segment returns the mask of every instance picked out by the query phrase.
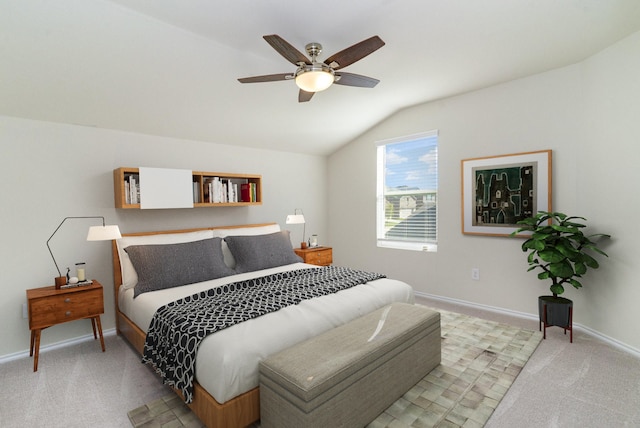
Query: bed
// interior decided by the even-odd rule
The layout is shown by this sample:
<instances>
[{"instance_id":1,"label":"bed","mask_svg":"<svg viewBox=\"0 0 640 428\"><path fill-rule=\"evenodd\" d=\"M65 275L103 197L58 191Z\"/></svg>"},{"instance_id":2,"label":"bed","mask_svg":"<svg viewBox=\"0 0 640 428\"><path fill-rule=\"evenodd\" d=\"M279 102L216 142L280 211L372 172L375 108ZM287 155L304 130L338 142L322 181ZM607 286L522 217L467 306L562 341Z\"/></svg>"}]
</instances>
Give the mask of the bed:
<instances>
[{"instance_id":1,"label":"bed","mask_svg":"<svg viewBox=\"0 0 640 428\"><path fill-rule=\"evenodd\" d=\"M303 263L293 254L287 231L281 231L277 223L124 234L121 240L113 242L114 275L117 330L139 353L143 353L147 332L156 309L178 299L211 289L276 274L286 274L324 268ZM413 289L406 283L386 278L380 278L327 295L304 301L221 330L205 338L199 345L195 362L195 380L190 408L209 427L244 427L260 419L258 363L268 356L393 302L413 302ZM210 241L220 247L218 255L224 263L219 261L215 272L222 271L221 277L192 283L188 278L185 285L173 286L175 279L167 278L149 280L149 273L158 270L154 263L189 263L199 255L187 254L202 243ZM148 251L163 251L173 250L166 260ZM144 289L153 281L170 283L157 288L152 284L149 290ZM192 273L176 272L178 278ZM153 269L147 271L146 259ZM288 244L281 244L284 236ZM176 256L175 250L180 249L181 253Z\"/></svg>"}]
</instances>

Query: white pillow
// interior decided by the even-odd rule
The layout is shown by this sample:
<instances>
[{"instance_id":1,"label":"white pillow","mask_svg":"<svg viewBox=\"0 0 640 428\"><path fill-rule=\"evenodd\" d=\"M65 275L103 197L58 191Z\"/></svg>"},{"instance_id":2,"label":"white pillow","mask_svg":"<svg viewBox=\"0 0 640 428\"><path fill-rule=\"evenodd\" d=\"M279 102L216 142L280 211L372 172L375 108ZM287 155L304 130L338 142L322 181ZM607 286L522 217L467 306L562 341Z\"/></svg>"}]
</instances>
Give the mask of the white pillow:
<instances>
[{"instance_id":1,"label":"white pillow","mask_svg":"<svg viewBox=\"0 0 640 428\"><path fill-rule=\"evenodd\" d=\"M156 245L182 243L214 238L212 230L205 230L192 232L169 234L162 234L138 236L124 236L120 239L116 241L120 260L122 279L122 285L125 289L134 288L138 281L138 276L128 255L123 249L131 245Z\"/></svg>"},{"instance_id":2,"label":"white pillow","mask_svg":"<svg viewBox=\"0 0 640 428\"><path fill-rule=\"evenodd\" d=\"M213 229L213 236L223 238L227 236L248 236L272 234L281 230L279 224L268 225L255 227L219 229ZM222 244L222 249L224 260L227 266L235 270L236 263L235 259L228 247L227 243L223 239Z\"/></svg>"}]
</instances>

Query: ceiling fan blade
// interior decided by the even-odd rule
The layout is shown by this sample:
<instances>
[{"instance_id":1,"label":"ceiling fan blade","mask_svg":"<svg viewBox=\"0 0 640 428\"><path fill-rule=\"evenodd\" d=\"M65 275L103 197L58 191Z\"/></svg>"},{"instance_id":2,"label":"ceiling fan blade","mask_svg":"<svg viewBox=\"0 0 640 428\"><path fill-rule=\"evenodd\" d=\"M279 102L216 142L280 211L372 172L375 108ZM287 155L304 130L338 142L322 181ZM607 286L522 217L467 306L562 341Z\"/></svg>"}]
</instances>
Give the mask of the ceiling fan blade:
<instances>
[{"instance_id":1,"label":"ceiling fan blade","mask_svg":"<svg viewBox=\"0 0 640 428\"><path fill-rule=\"evenodd\" d=\"M374 36L347 48L333 55L325 60L325 64L336 70L343 68L365 57L385 45L385 43L378 36Z\"/></svg>"},{"instance_id":2,"label":"ceiling fan blade","mask_svg":"<svg viewBox=\"0 0 640 428\"><path fill-rule=\"evenodd\" d=\"M293 64L297 65L301 62L307 64L311 64L311 61L302 53L289 43L279 36L274 34L275 35L266 35L262 37L279 53L286 59Z\"/></svg>"},{"instance_id":3,"label":"ceiling fan blade","mask_svg":"<svg viewBox=\"0 0 640 428\"><path fill-rule=\"evenodd\" d=\"M311 100L311 99L315 93L316 92L308 92L301 89L299 92L298 102L307 102Z\"/></svg>"},{"instance_id":4,"label":"ceiling fan blade","mask_svg":"<svg viewBox=\"0 0 640 428\"><path fill-rule=\"evenodd\" d=\"M276 74L256 76L244 78L238 78L238 81L242 83L253 83L268 82L294 79L294 75L291 73L279 73L281 74Z\"/></svg>"},{"instance_id":5,"label":"ceiling fan blade","mask_svg":"<svg viewBox=\"0 0 640 428\"><path fill-rule=\"evenodd\" d=\"M338 72L340 73L336 73L336 79L334 82L335 84L358 87L371 88L375 87L379 83L378 79L356 74L343 72Z\"/></svg>"}]
</instances>

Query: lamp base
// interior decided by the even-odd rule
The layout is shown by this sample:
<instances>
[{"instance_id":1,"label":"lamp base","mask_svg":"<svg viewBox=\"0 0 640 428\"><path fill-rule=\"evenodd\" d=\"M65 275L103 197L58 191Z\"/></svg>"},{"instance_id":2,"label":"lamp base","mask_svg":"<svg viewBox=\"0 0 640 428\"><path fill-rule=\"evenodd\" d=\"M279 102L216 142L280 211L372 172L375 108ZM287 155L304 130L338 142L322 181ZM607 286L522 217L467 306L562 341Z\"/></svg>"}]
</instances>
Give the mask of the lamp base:
<instances>
[{"instance_id":1,"label":"lamp base","mask_svg":"<svg viewBox=\"0 0 640 428\"><path fill-rule=\"evenodd\" d=\"M67 280L66 276L63 276L59 277L55 277L55 289L59 289L62 287L60 286L66 285L67 281Z\"/></svg>"},{"instance_id":2,"label":"lamp base","mask_svg":"<svg viewBox=\"0 0 640 428\"><path fill-rule=\"evenodd\" d=\"M302 249L306 249L308 245L307 244L306 242L301 242L300 247Z\"/></svg>"}]
</instances>

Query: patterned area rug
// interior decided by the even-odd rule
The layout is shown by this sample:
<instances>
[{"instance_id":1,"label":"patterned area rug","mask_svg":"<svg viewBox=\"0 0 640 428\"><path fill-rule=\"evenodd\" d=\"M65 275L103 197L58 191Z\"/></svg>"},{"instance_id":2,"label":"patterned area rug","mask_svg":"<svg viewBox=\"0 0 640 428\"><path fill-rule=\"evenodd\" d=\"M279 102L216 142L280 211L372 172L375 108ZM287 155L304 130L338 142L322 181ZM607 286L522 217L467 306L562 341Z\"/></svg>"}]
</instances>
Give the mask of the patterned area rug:
<instances>
[{"instance_id":1,"label":"patterned area rug","mask_svg":"<svg viewBox=\"0 0 640 428\"><path fill-rule=\"evenodd\" d=\"M542 339L542 333L485 320L461 314L440 310L441 316L442 344L442 363L371 423L369 428L402 427L462 427L466 428L483 427ZM202 427L203 425L174 393L127 413L133 427Z\"/></svg>"}]
</instances>

